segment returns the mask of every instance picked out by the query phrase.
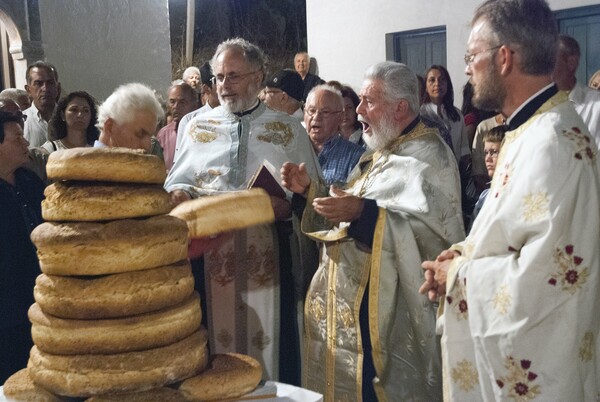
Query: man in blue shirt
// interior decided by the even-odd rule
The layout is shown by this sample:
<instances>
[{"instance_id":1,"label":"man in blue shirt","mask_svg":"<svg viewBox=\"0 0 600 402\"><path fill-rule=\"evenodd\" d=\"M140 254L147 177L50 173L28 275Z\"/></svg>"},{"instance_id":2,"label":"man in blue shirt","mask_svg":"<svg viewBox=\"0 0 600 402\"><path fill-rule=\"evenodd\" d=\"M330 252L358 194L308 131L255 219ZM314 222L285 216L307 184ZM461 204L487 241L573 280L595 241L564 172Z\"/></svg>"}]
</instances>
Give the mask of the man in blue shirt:
<instances>
[{"instance_id":1,"label":"man in blue shirt","mask_svg":"<svg viewBox=\"0 0 600 402\"><path fill-rule=\"evenodd\" d=\"M339 133L339 127L341 123L344 106L343 99L339 90L326 84L313 87L307 98L304 113L305 126L322 169L323 179L327 185L335 184L341 187L345 184L349 173L358 162L365 149L343 138Z\"/></svg>"}]
</instances>

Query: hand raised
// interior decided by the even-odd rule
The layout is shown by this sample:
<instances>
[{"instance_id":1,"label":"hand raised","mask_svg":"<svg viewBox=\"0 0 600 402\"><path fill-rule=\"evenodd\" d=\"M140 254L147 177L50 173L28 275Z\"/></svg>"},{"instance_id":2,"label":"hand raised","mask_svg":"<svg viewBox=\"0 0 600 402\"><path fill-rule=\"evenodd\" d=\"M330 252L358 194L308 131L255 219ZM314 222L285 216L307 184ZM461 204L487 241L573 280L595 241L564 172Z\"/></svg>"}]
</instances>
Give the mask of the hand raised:
<instances>
[{"instance_id":1,"label":"hand raised","mask_svg":"<svg viewBox=\"0 0 600 402\"><path fill-rule=\"evenodd\" d=\"M315 211L333 223L347 222L351 222L359 218L362 212L364 204L364 200L361 198L350 194L334 186L330 186L330 193L333 197L327 197L317 198L313 200L313 207Z\"/></svg>"},{"instance_id":2,"label":"hand raised","mask_svg":"<svg viewBox=\"0 0 600 402\"><path fill-rule=\"evenodd\" d=\"M306 193L311 181L310 176L308 175L304 162L298 165L290 162L285 162L280 171L283 186L294 193L302 194Z\"/></svg>"}]
</instances>

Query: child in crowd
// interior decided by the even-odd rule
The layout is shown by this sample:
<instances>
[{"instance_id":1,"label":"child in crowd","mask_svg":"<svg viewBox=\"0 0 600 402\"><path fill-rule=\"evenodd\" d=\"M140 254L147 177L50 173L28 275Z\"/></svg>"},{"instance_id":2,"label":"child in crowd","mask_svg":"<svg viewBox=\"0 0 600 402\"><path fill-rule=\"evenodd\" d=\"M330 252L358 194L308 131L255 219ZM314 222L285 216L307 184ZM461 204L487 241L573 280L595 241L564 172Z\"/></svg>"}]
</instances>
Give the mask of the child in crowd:
<instances>
[{"instance_id":1,"label":"child in crowd","mask_svg":"<svg viewBox=\"0 0 600 402\"><path fill-rule=\"evenodd\" d=\"M493 178L494 172L496 167L498 156L506 130L506 125L501 125L494 127L484 134L483 138L484 144L484 159L488 175L490 180ZM469 229L469 232L475 220L485 201L490 189L488 184L488 187L482 191L475 205L471 222Z\"/></svg>"}]
</instances>

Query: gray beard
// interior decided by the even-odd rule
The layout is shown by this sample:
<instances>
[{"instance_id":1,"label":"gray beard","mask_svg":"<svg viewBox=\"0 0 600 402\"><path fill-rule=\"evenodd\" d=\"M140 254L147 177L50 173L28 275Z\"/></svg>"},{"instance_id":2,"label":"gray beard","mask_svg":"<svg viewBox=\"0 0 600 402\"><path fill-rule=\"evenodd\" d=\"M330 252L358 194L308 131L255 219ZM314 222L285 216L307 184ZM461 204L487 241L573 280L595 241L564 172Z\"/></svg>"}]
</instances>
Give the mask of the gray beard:
<instances>
[{"instance_id":1,"label":"gray beard","mask_svg":"<svg viewBox=\"0 0 600 402\"><path fill-rule=\"evenodd\" d=\"M501 84L500 75L496 66L492 59L491 67L487 72L479 84L473 86L474 95L473 96L472 102L474 106L482 110L500 112L506 96L506 90Z\"/></svg>"},{"instance_id":2,"label":"gray beard","mask_svg":"<svg viewBox=\"0 0 600 402\"><path fill-rule=\"evenodd\" d=\"M226 110L231 113L240 113L250 109L257 101L258 89L251 83L248 87L246 93L238 97L238 99L234 101L227 99L222 98L219 93L218 96L221 106Z\"/></svg>"}]
</instances>

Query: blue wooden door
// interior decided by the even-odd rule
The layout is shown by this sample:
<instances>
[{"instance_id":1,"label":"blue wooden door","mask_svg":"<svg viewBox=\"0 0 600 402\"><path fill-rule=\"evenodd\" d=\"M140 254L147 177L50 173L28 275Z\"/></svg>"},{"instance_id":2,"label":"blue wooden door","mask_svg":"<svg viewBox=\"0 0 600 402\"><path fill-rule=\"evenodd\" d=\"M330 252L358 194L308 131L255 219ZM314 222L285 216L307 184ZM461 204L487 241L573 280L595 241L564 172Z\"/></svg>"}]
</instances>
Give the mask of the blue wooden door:
<instances>
[{"instance_id":1,"label":"blue wooden door","mask_svg":"<svg viewBox=\"0 0 600 402\"><path fill-rule=\"evenodd\" d=\"M416 73L422 75L430 65L435 64L446 66L446 32L445 27L436 27L414 31L398 32L393 34L393 60L404 63Z\"/></svg>"}]
</instances>

